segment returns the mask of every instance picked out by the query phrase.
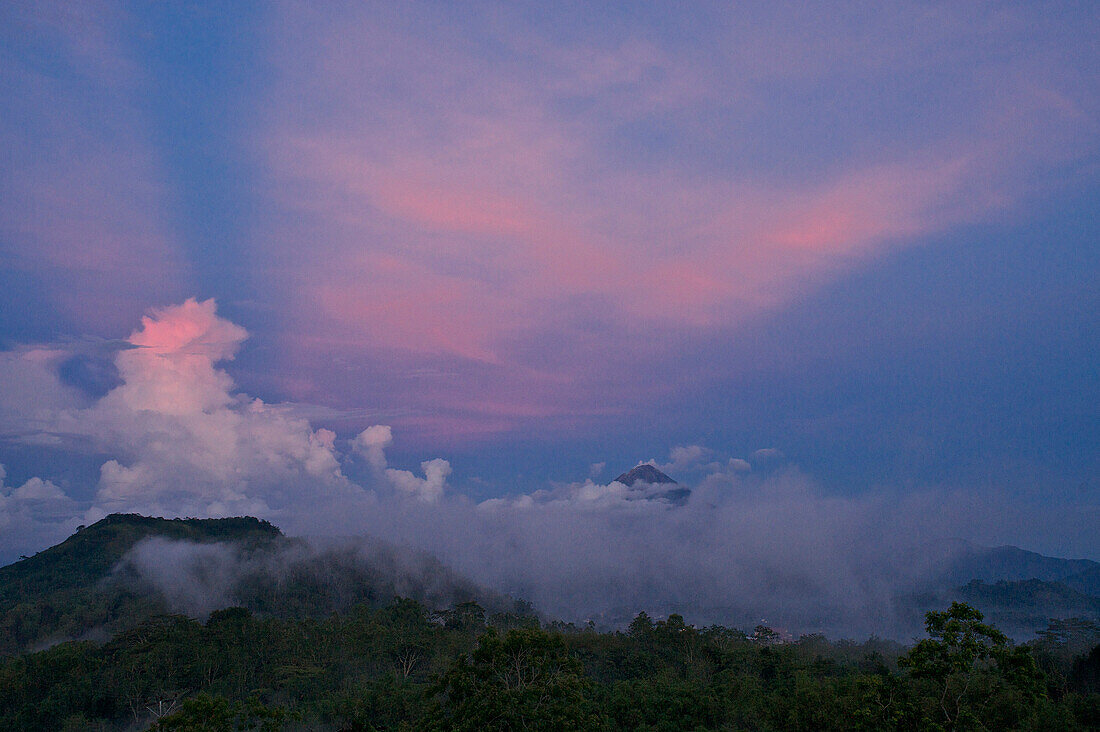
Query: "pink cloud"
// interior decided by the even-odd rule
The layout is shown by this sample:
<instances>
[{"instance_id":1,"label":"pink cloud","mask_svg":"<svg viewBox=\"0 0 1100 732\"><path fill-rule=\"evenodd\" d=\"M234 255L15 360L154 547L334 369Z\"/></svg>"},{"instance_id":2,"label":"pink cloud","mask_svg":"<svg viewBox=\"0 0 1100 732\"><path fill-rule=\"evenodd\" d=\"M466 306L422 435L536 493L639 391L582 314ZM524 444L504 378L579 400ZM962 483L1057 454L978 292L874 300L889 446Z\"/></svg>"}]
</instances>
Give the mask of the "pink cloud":
<instances>
[{"instance_id":1,"label":"pink cloud","mask_svg":"<svg viewBox=\"0 0 1100 732\"><path fill-rule=\"evenodd\" d=\"M485 322L485 315L494 312L468 282L435 274L403 261L390 258L368 269L371 287L362 280L352 281L346 279L321 286L315 293L316 299L312 304L320 307L329 328L338 329L345 338L368 338L373 346L413 352L445 353L479 361L492 362L497 360L491 342L493 324Z\"/></svg>"},{"instance_id":2,"label":"pink cloud","mask_svg":"<svg viewBox=\"0 0 1100 732\"><path fill-rule=\"evenodd\" d=\"M959 192L965 177L965 160L952 160L940 165L931 166L917 162L884 165L856 171L833 181L805 196L796 196L786 207L780 221L768 222L774 232L763 236L778 246L830 255L858 254L860 250L872 245L893 242L900 244L908 237L942 228L956 222L950 213L935 210L940 201Z\"/></svg>"},{"instance_id":3,"label":"pink cloud","mask_svg":"<svg viewBox=\"0 0 1100 732\"><path fill-rule=\"evenodd\" d=\"M298 8L276 23L278 84L273 85L268 130L258 151L270 172L269 187L292 216L257 240L286 254L295 293L288 328L310 337L289 340L290 349L374 354L376 364L397 366L409 352L492 365L494 376L465 387L462 398L410 385L402 398L424 409L429 404L490 423L543 419L565 400L573 411L600 397L623 404L665 386L646 384L646 362L675 359L680 338L699 339L795 301L866 259L1006 209L1030 194L1028 179L1048 161L1095 147L1065 120L1081 120L1080 91L1015 96L1016 115L1006 115L1002 97L1012 85L975 73L960 79L970 97L928 122L899 120L917 130L889 145L841 144L834 159L810 163L800 180L745 165L635 165L607 147L621 126L658 120L694 144L737 133L736 124L707 121L730 105L746 115L768 114L770 86L885 77L925 73L931 48L951 68L972 52L956 44L985 22L991 36L1014 38L1021 28L1010 18L973 18L907 10L905 50L841 29L851 47L824 43L813 23L763 38L701 39L701 47L670 49L626 35L598 44L546 42L536 29L487 31L516 57L503 65L479 55L475 45L434 43L435 28L365 12L334 19ZM325 357L288 352L288 362L317 363ZM893 33L895 20L877 16L865 22ZM1048 144L1035 137L1036 128L1058 131ZM791 142L767 138L746 144L782 146ZM732 24L721 32L740 38L747 31ZM326 110L321 117L296 113L303 108ZM299 253L302 241L311 242L310 257ZM614 359L617 381L606 376Z\"/></svg>"},{"instance_id":4,"label":"pink cloud","mask_svg":"<svg viewBox=\"0 0 1100 732\"><path fill-rule=\"evenodd\" d=\"M129 342L140 349L141 355L198 357L217 361L231 359L247 336L247 332L239 326L216 316L216 303L211 299L201 302L192 298L179 305L157 310L141 318L141 328L130 335Z\"/></svg>"}]
</instances>

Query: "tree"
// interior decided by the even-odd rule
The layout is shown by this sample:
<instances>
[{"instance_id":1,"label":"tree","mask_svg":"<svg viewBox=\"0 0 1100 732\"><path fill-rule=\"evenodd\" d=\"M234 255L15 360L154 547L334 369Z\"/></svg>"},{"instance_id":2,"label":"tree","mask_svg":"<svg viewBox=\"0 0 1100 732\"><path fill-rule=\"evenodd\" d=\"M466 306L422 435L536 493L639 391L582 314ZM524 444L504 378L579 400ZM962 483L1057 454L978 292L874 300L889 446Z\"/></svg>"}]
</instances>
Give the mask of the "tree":
<instances>
[{"instance_id":1,"label":"tree","mask_svg":"<svg viewBox=\"0 0 1100 732\"><path fill-rule=\"evenodd\" d=\"M474 600L456 604L450 609L433 613L433 618L442 623L445 628L469 633L478 632L485 628L485 610Z\"/></svg>"},{"instance_id":2,"label":"tree","mask_svg":"<svg viewBox=\"0 0 1100 732\"><path fill-rule=\"evenodd\" d=\"M472 657L460 656L434 687L435 705L432 716L432 728L452 730L584 730L598 728L598 720L585 696L589 684L580 661L569 654L560 636L536 629L513 629L502 638L493 629L481 637Z\"/></svg>"},{"instance_id":3,"label":"tree","mask_svg":"<svg viewBox=\"0 0 1100 732\"><path fill-rule=\"evenodd\" d=\"M631 637L636 638L645 638L652 634L654 627L653 622L646 612L642 611L636 617L629 625L628 632Z\"/></svg>"},{"instance_id":4,"label":"tree","mask_svg":"<svg viewBox=\"0 0 1100 732\"><path fill-rule=\"evenodd\" d=\"M754 629L750 637L753 642L764 646L776 645L782 641L780 634L771 628L762 624L758 624Z\"/></svg>"},{"instance_id":5,"label":"tree","mask_svg":"<svg viewBox=\"0 0 1100 732\"><path fill-rule=\"evenodd\" d=\"M253 698L246 703L235 703L222 696L200 694L183 702L179 711L169 715L160 717L152 728L153 732L172 732L176 731L201 732L240 732L251 730L262 732L278 732L294 717L281 707L269 708Z\"/></svg>"},{"instance_id":6,"label":"tree","mask_svg":"<svg viewBox=\"0 0 1100 732\"><path fill-rule=\"evenodd\" d=\"M985 622L981 612L965 603L953 602L948 611L931 611L926 614L926 628L929 638L920 641L898 662L924 687L927 721L949 730L1002 727L992 721L994 717L1004 723L1003 717L1025 715L1036 699L1045 695L1043 675L1026 648L1012 646L1001 631Z\"/></svg>"},{"instance_id":7,"label":"tree","mask_svg":"<svg viewBox=\"0 0 1100 732\"><path fill-rule=\"evenodd\" d=\"M1100 624L1088 619L1079 618L1051 619L1046 630L1040 631L1036 639L1028 643L1040 667L1048 677L1051 693L1058 694L1067 692L1075 660L1088 653L1100 640Z\"/></svg>"}]
</instances>

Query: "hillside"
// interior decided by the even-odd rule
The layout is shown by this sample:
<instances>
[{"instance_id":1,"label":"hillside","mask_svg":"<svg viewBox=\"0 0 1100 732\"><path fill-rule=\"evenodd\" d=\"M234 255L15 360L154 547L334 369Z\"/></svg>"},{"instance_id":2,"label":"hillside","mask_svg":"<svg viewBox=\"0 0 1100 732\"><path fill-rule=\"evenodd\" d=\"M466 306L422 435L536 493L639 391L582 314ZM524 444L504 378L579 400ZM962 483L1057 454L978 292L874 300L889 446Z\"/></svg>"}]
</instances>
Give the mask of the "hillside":
<instances>
[{"instance_id":1,"label":"hillside","mask_svg":"<svg viewBox=\"0 0 1100 732\"><path fill-rule=\"evenodd\" d=\"M1039 631L1047 627L1052 619L1078 618L1100 622L1100 598L1080 592L1059 582L1051 582L1034 579L1012 581L1002 580L992 583L974 580L950 593L950 599L961 601L982 609L991 620L1010 636L1020 638L1031 638Z\"/></svg>"},{"instance_id":2,"label":"hillside","mask_svg":"<svg viewBox=\"0 0 1100 732\"><path fill-rule=\"evenodd\" d=\"M213 519L168 519L147 517L136 514L112 514L86 528L81 529L61 543L32 556L0 568L0 613L19 603L54 593L70 591L91 585L107 576L129 550L142 539L151 536L198 542L232 541L256 547L283 538L280 530L268 522L249 517Z\"/></svg>"},{"instance_id":3,"label":"hillside","mask_svg":"<svg viewBox=\"0 0 1100 732\"><path fill-rule=\"evenodd\" d=\"M1066 559L1044 555L1013 546L985 547L976 546L966 542L960 542L958 547L940 567L936 581L943 586L958 586L974 580L989 582L1036 579L1051 582L1064 582L1087 594L1100 594L1100 563L1084 559Z\"/></svg>"},{"instance_id":4,"label":"hillside","mask_svg":"<svg viewBox=\"0 0 1100 732\"><path fill-rule=\"evenodd\" d=\"M1093 562L1092 566L1082 571L1064 578L1060 581L1067 586L1089 595L1100 596L1100 563Z\"/></svg>"},{"instance_id":5,"label":"hillside","mask_svg":"<svg viewBox=\"0 0 1100 732\"><path fill-rule=\"evenodd\" d=\"M60 544L0 569L0 655L7 655L69 639L102 639L161 613L179 613L200 619L219 608L241 605L263 615L302 618L342 611L360 602L379 607L397 596L411 597L431 607L444 607L477 598L488 608L502 608L507 601L462 578L430 556L365 539L312 542L285 537L275 525L250 517L215 519L166 519L119 513L81 530Z\"/></svg>"},{"instance_id":6,"label":"hillside","mask_svg":"<svg viewBox=\"0 0 1100 732\"><path fill-rule=\"evenodd\" d=\"M283 536L273 525L256 519L172 520L117 514L34 556L0 570L5 658L0 658L0 727L27 730L250 729L515 729L524 725L494 725L502 713L522 708L538 716L534 729L849 729L851 720L864 719L870 729L932 729L939 723L941 693L907 668L934 670L925 653L879 639L832 642L819 633L797 637L762 623L750 633L719 624L695 628L676 613L655 621L642 611L620 631L604 632L554 620L544 625L525 603L510 603L454 574L431 556L367 539L310 541ZM1013 650L1002 636L982 630L975 607L954 604L939 614L970 626L994 663L978 665L973 712L988 729L1094 728L1100 625L1084 618L1053 623L1029 646ZM938 595L911 596L915 613L948 606L948 599L963 599L987 611L986 620L1013 634L1047 625L1046 616L1097 616L1100 600L1055 581L1033 580L972 581ZM928 625L932 647L955 653L954 643ZM79 637L102 642L62 642Z\"/></svg>"},{"instance_id":7,"label":"hillside","mask_svg":"<svg viewBox=\"0 0 1100 732\"><path fill-rule=\"evenodd\" d=\"M121 583L111 581L115 567L139 542L151 536L202 543L231 542L247 547L260 547L283 539L281 532L272 524L253 518L195 519L167 519L146 517L134 514L113 514L77 532L62 543L0 569L0 656L60 640L92 634L103 638L117 628L164 611L166 607L162 599Z\"/></svg>"}]
</instances>

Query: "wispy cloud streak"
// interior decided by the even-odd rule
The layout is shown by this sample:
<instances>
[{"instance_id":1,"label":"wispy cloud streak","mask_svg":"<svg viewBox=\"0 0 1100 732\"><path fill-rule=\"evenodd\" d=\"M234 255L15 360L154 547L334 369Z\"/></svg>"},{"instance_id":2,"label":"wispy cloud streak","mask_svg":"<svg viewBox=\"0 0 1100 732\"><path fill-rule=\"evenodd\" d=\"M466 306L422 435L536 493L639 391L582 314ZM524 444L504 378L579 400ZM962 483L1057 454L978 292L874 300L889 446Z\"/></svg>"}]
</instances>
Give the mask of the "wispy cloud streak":
<instances>
[{"instance_id":1,"label":"wispy cloud streak","mask_svg":"<svg viewBox=\"0 0 1100 732\"><path fill-rule=\"evenodd\" d=\"M1023 19L1010 12L969 13L906 8L905 54L898 51L899 18L875 13L865 19L801 18L778 30L779 15L756 9L751 23L715 10L712 28L694 27L690 43L674 34L648 36L644 22L616 17L603 36L563 29L561 19L536 21L519 13L479 11L439 25L417 11L322 13L291 4L272 25L277 45L268 130L260 145L274 191L295 222L270 231L263 245L273 247L302 318L286 324L296 334L305 322L326 324L324 338L286 346L290 365L312 361L308 350L389 351L458 362L488 373L462 403L439 393L406 396L473 420L520 419L518 403L499 411L477 405L508 402L509 383L528 385L526 401L580 407L598 390L588 367L615 352L626 371L634 359L675 359L680 338L704 341L747 319L784 306L869 259L955 227L1004 215L1032 194L1050 168L1094 154L1097 123L1081 58L1059 44L1056 25L1025 41ZM645 391L644 380L627 376L617 404L635 404ZM929 88L930 79L952 72L967 95ZM994 47L1019 43L1020 53L1002 59L988 54ZM568 349L575 358L556 362L547 349ZM785 164L810 144L794 173ZM302 240L311 242L308 260L296 253ZM1057 58L1082 73L1060 74ZM833 101L813 97L809 87L827 91Z\"/></svg>"}]
</instances>

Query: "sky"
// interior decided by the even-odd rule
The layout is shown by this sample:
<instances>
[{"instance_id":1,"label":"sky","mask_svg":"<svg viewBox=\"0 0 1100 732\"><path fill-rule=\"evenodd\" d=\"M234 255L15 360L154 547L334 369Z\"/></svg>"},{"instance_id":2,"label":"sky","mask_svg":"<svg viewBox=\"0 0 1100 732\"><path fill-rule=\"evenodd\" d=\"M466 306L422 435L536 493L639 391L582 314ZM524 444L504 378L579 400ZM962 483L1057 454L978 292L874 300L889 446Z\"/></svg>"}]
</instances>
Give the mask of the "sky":
<instances>
[{"instance_id":1,"label":"sky","mask_svg":"<svg viewBox=\"0 0 1100 732\"><path fill-rule=\"evenodd\" d=\"M504 531L484 513L552 505L536 522L507 524L512 537L553 524L563 549L580 530L599 537L620 519L567 513L629 502L614 476L645 460L727 509L728 524L707 524L715 538L759 514L757 550L770 552L762 526L793 525L831 545L895 520L908 541L947 536L1100 560L1100 10L1095 3L604 3L59 3L14 1L0 7L0 559L36 551L113 509L176 515L262 514L295 531L373 531L450 555L479 538L454 524ZM638 531L693 525L663 505Z\"/></svg>"}]
</instances>

